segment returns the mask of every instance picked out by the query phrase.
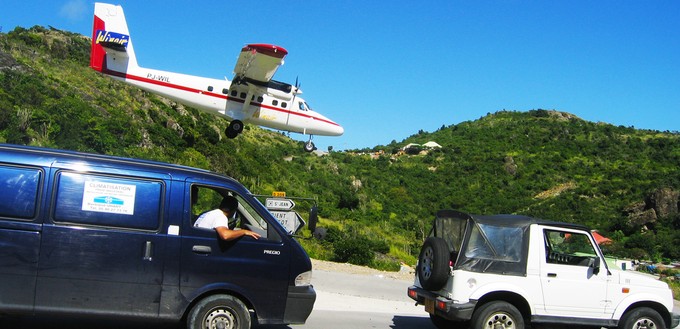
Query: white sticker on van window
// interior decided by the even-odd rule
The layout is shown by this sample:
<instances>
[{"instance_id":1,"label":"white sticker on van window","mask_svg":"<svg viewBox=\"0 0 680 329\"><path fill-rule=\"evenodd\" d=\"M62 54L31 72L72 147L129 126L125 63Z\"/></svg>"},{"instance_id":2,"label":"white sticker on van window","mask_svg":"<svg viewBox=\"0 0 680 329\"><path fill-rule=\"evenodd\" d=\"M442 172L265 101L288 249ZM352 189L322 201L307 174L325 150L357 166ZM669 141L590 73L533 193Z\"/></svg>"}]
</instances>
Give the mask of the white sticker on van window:
<instances>
[{"instance_id":1,"label":"white sticker on van window","mask_svg":"<svg viewBox=\"0 0 680 329\"><path fill-rule=\"evenodd\" d=\"M118 184L103 182L90 181L85 182L82 206L81 210L129 215L134 215L134 208L136 189L136 185Z\"/></svg>"}]
</instances>

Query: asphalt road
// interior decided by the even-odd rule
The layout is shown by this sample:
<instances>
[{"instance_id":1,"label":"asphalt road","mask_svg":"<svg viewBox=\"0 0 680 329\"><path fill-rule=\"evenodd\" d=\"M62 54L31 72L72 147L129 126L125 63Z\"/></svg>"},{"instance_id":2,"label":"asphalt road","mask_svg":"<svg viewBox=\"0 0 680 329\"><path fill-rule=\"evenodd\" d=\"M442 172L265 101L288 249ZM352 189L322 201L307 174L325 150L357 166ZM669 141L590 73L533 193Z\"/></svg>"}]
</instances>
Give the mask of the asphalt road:
<instances>
[{"instance_id":1,"label":"asphalt road","mask_svg":"<svg viewBox=\"0 0 680 329\"><path fill-rule=\"evenodd\" d=\"M316 329L352 328L401 329L435 329L424 310L423 306L415 306L413 301L406 296L406 289L412 282L383 277L379 275L368 275L343 273L315 270L312 281L317 292L317 299L314 310L304 325L276 326L257 326L258 329ZM6 318L0 320L0 328L17 329L35 329L48 327L52 329L88 329L92 328L103 329L113 328L142 329L176 329L185 327L154 323L144 324L115 321L73 320L44 318L24 318L20 319ZM680 313L680 303L676 301L674 312Z\"/></svg>"},{"instance_id":2,"label":"asphalt road","mask_svg":"<svg viewBox=\"0 0 680 329\"><path fill-rule=\"evenodd\" d=\"M413 282L393 279L377 275L352 274L315 270L313 276L312 282L317 292L317 300L313 311L305 325L295 326L289 326L293 328L327 329L338 328L372 328L401 329L418 328L427 329L434 328L423 306L417 306L406 294L407 288Z\"/></svg>"}]
</instances>

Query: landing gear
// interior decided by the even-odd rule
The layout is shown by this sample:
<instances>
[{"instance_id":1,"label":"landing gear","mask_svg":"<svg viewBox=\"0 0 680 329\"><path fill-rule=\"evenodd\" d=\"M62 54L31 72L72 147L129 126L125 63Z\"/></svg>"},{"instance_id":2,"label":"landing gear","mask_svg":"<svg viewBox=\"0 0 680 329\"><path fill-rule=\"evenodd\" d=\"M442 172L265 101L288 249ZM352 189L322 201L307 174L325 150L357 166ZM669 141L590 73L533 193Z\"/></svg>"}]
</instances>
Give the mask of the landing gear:
<instances>
[{"instance_id":1,"label":"landing gear","mask_svg":"<svg viewBox=\"0 0 680 329\"><path fill-rule=\"evenodd\" d=\"M317 149L312 141L312 137L310 134L310 138L306 143L305 141L304 147L304 151L308 152L312 152Z\"/></svg>"},{"instance_id":2,"label":"landing gear","mask_svg":"<svg viewBox=\"0 0 680 329\"><path fill-rule=\"evenodd\" d=\"M243 130L243 126L244 128L243 122L239 120L233 120L226 129L225 132L226 136L231 139L236 138Z\"/></svg>"}]
</instances>

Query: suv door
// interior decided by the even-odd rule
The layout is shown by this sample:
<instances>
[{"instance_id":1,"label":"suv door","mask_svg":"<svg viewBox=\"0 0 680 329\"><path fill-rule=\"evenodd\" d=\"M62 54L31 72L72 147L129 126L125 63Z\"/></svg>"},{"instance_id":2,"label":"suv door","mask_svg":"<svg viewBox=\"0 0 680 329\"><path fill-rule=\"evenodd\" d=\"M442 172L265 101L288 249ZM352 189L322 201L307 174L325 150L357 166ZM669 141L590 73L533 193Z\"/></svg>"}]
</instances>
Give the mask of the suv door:
<instances>
[{"instance_id":1,"label":"suv door","mask_svg":"<svg viewBox=\"0 0 680 329\"><path fill-rule=\"evenodd\" d=\"M543 235L545 246L545 251L542 255L540 274L544 297L546 314L557 316L569 316L585 318L606 318L605 313L607 294L608 274L604 267L599 272L590 266L599 255L589 235L584 232L553 228L543 228Z\"/></svg>"},{"instance_id":2,"label":"suv door","mask_svg":"<svg viewBox=\"0 0 680 329\"><path fill-rule=\"evenodd\" d=\"M257 308L259 317L266 319L283 319L289 279L290 257L289 247L270 223L265 220L260 213L264 208L255 204L256 200L248 195L244 195L241 189L228 189L209 184L187 181L186 187L187 203L192 205L192 213L187 212L182 232L180 288L182 295L192 298L211 289L226 290L238 295L245 296ZM197 228L192 225L199 214L217 208L224 195L233 195L239 202L239 209L236 216L230 225L230 229L247 228L260 234L261 238L256 240L248 236L229 242L220 240L214 229Z\"/></svg>"},{"instance_id":3,"label":"suv door","mask_svg":"<svg viewBox=\"0 0 680 329\"><path fill-rule=\"evenodd\" d=\"M55 173L51 220L43 227L43 239L39 263L36 297L36 308L42 310L92 313L149 317L157 316L159 308L166 237L159 232L164 216L163 205L167 204L166 181L159 178L146 178L62 170Z\"/></svg>"}]
</instances>

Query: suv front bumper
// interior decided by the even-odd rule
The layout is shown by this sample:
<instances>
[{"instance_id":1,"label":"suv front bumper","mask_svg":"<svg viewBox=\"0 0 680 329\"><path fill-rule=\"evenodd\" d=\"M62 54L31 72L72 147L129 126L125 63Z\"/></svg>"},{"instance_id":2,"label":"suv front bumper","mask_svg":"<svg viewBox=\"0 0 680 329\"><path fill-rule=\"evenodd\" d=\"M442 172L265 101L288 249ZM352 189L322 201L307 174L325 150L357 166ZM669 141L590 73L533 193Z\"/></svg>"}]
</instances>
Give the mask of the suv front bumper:
<instances>
[{"instance_id":1,"label":"suv front bumper","mask_svg":"<svg viewBox=\"0 0 680 329\"><path fill-rule=\"evenodd\" d=\"M416 286L412 286L408 288L408 296L414 300L419 304L425 305L425 310L429 313L451 321L467 321L471 319L474 310L477 302L476 300L472 300L469 302L460 304L458 303L454 303L452 299L445 298L436 294Z\"/></svg>"}]
</instances>

